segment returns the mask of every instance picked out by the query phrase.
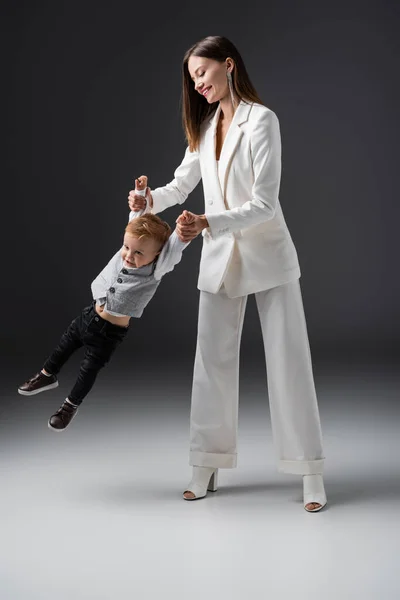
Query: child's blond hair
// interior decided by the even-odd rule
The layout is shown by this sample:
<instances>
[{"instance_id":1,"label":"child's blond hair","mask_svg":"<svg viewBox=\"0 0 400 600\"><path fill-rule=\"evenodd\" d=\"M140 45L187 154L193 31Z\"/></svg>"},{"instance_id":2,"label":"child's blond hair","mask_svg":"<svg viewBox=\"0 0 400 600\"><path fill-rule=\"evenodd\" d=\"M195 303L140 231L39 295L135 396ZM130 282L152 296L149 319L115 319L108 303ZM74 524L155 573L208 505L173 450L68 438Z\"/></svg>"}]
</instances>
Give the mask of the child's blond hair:
<instances>
[{"instance_id":1,"label":"child's blond hair","mask_svg":"<svg viewBox=\"0 0 400 600\"><path fill-rule=\"evenodd\" d=\"M156 215L150 213L131 220L126 227L125 232L139 239L144 238L156 240L160 245L160 250L171 235L171 229L168 223L162 220Z\"/></svg>"}]
</instances>

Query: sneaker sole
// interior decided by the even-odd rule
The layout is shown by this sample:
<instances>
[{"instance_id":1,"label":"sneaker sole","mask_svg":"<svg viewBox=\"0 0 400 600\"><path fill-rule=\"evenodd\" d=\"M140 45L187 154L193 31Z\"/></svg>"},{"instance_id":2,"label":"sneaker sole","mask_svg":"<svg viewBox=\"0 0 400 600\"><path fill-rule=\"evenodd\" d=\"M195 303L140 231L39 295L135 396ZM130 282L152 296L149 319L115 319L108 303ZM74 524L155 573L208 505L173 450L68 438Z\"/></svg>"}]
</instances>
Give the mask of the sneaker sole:
<instances>
[{"instance_id":1,"label":"sneaker sole","mask_svg":"<svg viewBox=\"0 0 400 600\"><path fill-rule=\"evenodd\" d=\"M59 385L58 381L54 383L36 390L30 391L31 392L18 389L18 393L21 395L28 396L35 395L44 391L46 391L58 387Z\"/></svg>"},{"instance_id":2,"label":"sneaker sole","mask_svg":"<svg viewBox=\"0 0 400 600\"><path fill-rule=\"evenodd\" d=\"M48 428L53 431L58 433L61 432L65 431L66 427L62 429L58 429L53 427L53 425L52 427L49 421L48 424Z\"/></svg>"},{"instance_id":3,"label":"sneaker sole","mask_svg":"<svg viewBox=\"0 0 400 600\"><path fill-rule=\"evenodd\" d=\"M67 426L61 429L56 428L52 426L49 418L48 424L48 428L55 432L61 432L65 431L65 430L72 421L76 415L78 411L76 411L76 412Z\"/></svg>"}]
</instances>

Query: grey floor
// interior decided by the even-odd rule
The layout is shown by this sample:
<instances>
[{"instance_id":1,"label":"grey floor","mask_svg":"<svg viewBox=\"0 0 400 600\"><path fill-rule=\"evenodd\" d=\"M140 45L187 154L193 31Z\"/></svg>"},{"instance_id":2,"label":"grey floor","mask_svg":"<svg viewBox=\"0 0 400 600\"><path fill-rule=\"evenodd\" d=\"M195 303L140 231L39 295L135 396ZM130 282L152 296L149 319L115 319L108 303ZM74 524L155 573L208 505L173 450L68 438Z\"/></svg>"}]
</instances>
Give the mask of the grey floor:
<instances>
[{"instance_id":1,"label":"grey floor","mask_svg":"<svg viewBox=\"0 0 400 600\"><path fill-rule=\"evenodd\" d=\"M179 373L138 379L133 403L128 379L120 378L117 391L113 384L114 370L105 376L67 431L58 435L47 429L47 419L62 398L60 390L25 399L15 394L10 382L2 404L0 428L1 439L0 590L0 600L114 600L170 598L244 599L256 594L256 598L311 600L329 599L398 600L400 596L399 525L400 521L399 434L399 376L369 368L318 371L316 378L324 431L327 461L325 478L329 504L320 514L307 514L302 507L301 479L276 473L267 406L262 379L249 377L241 387L238 469L220 471L219 491L198 502L184 502L180 495L191 477L188 462L188 377L180 383Z\"/></svg>"}]
</instances>

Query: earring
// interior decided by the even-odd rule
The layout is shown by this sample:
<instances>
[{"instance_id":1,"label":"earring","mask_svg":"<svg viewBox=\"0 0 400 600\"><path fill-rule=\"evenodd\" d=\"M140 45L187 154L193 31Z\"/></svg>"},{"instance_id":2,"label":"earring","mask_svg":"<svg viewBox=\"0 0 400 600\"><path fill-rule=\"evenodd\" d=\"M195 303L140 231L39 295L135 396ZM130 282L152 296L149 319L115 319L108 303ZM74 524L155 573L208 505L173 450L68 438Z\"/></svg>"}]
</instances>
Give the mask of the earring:
<instances>
[{"instance_id":1,"label":"earring","mask_svg":"<svg viewBox=\"0 0 400 600\"><path fill-rule=\"evenodd\" d=\"M234 110L236 106L236 101L233 89L232 76L231 72L229 71L227 71L227 75L228 85L230 93L232 103Z\"/></svg>"}]
</instances>

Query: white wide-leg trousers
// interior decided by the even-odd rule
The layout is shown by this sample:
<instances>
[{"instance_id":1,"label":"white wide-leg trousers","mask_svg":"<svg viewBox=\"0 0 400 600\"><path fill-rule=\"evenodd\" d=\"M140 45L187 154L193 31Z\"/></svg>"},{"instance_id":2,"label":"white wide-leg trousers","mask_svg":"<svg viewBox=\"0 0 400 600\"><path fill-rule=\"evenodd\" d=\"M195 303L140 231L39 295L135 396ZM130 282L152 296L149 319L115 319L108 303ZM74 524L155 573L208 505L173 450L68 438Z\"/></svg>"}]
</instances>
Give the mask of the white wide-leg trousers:
<instances>
[{"instance_id":1,"label":"white wide-leg trousers","mask_svg":"<svg viewBox=\"0 0 400 600\"><path fill-rule=\"evenodd\" d=\"M309 474L322 473L324 462L321 429L305 318L299 280L255 294L262 332L265 351L272 431L278 462L278 471L296 474ZM237 443L239 380L239 355L241 336L247 297L229 298L223 288L216 294L200 292L198 333L193 382L190 427L190 465L224 468L232 468L237 466Z\"/></svg>"}]
</instances>

